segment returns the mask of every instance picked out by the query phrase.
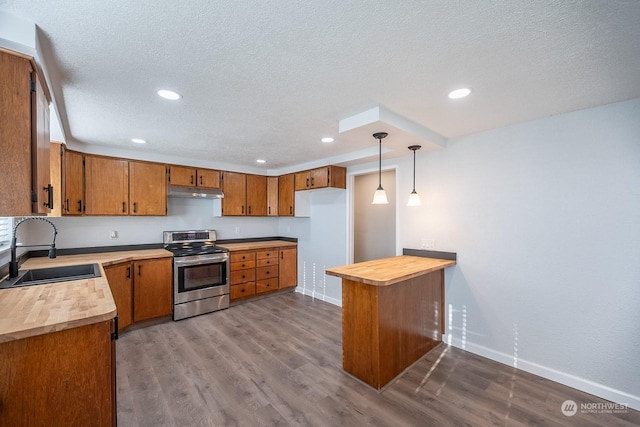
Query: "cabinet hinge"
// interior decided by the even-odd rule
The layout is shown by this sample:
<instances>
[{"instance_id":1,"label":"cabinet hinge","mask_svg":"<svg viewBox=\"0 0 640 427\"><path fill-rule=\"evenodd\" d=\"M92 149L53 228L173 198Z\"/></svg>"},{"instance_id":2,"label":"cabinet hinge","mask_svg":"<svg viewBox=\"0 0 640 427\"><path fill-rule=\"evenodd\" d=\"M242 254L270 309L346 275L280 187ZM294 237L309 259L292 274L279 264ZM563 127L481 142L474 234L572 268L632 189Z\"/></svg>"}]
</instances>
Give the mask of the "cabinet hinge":
<instances>
[{"instance_id":1,"label":"cabinet hinge","mask_svg":"<svg viewBox=\"0 0 640 427\"><path fill-rule=\"evenodd\" d=\"M64 155L64 150L61 144L60 147L60 156L63 157Z\"/></svg>"},{"instance_id":2,"label":"cabinet hinge","mask_svg":"<svg viewBox=\"0 0 640 427\"><path fill-rule=\"evenodd\" d=\"M37 203L38 199L37 197L37 193L33 192L31 194L31 202L33 203Z\"/></svg>"},{"instance_id":3,"label":"cabinet hinge","mask_svg":"<svg viewBox=\"0 0 640 427\"><path fill-rule=\"evenodd\" d=\"M172 169L168 168L167 167L166 172L168 178L168 182L171 182L171 170Z\"/></svg>"},{"instance_id":4,"label":"cabinet hinge","mask_svg":"<svg viewBox=\"0 0 640 427\"><path fill-rule=\"evenodd\" d=\"M36 92L36 82L32 80L31 82L30 80L30 89L32 92Z\"/></svg>"}]
</instances>

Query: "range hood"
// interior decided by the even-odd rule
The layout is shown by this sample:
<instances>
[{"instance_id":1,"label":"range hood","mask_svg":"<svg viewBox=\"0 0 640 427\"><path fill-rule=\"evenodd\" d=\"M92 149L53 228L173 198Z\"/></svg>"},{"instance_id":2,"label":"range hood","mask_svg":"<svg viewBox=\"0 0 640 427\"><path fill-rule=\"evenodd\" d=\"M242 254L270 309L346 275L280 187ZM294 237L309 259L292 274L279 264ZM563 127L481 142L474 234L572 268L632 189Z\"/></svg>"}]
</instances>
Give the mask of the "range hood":
<instances>
[{"instance_id":1,"label":"range hood","mask_svg":"<svg viewBox=\"0 0 640 427\"><path fill-rule=\"evenodd\" d=\"M192 198L203 199L207 199L224 198L224 194L221 189L203 188L197 188L174 186L168 186L168 196L171 197Z\"/></svg>"}]
</instances>

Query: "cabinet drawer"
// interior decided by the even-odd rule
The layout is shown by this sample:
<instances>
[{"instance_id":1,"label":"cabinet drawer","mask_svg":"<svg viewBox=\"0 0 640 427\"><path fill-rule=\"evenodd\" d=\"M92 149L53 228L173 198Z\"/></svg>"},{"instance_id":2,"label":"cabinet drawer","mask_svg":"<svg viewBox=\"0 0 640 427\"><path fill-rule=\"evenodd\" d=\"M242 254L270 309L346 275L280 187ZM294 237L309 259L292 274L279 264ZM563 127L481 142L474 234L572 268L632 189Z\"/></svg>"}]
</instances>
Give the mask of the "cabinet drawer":
<instances>
[{"instance_id":1,"label":"cabinet drawer","mask_svg":"<svg viewBox=\"0 0 640 427\"><path fill-rule=\"evenodd\" d=\"M256 290L256 293L261 293L266 292L273 291L278 289L278 279L276 278L271 278L273 279L268 279L257 282L255 286Z\"/></svg>"},{"instance_id":2,"label":"cabinet drawer","mask_svg":"<svg viewBox=\"0 0 640 427\"><path fill-rule=\"evenodd\" d=\"M257 251L256 259L260 259L273 258L277 258L278 254L278 250L276 249L269 249L271 250L267 250Z\"/></svg>"},{"instance_id":3,"label":"cabinet drawer","mask_svg":"<svg viewBox=\"0 0 640 427\"><path fill-rule=\"evenodd\" d=\"M255 260L252 260L248 261L234 262L230 263L230 270L233 271L241 270L246 269L251 269L255 268L256 264Z\"/></svg>"},{"instance_id":4,"label":"cabinet drawer","mask_svg":"<svg viewBox=\"0 0 640 427\"><path fill-rule=\"evenodd\" d=\"M245 270L232 271L230 274L230 284L233 285L247 282L251 282L255 281L256 273L256 269L249 269Z\"/></svg>"},{"instance_id":5,"label":"cabinet drawer","mask_svg":"<svg viewBox=\"0 0 640 427\"><path fill-rule=\"evenodd\" d=\"M270 266L260 267L256 268L256 277L258 281L264 281L264 279L278 278L278 267L279 266L275 265L274 266Z\"/></svg>"},{"instance_id":6,"label":"cabinet drawer","mask_svg":"<svg viewBox=\"0 0 640 427\"><path fill-rule=\"evenodd\" d=\"M230 300L233 300L242 298L256 294L256 286L254 282L250 282L246 283L235 285L230 286Z\"/></svg>"},{"instance_id":7,"label":"cabinet drawer","mask_svg":"<svg viewBox=\"0 0 640 427\"><path fill-rule=\"evenodd\" d=\"M231 263L238 262L255 260L256 258L256 253L254 252L241 252L237 253L231 252L230 257L230 261Z\"/></svg>"},{"instance_id":8,"label":"cabinet drawer","mask_svg":"<svg viewBox=\"0 0 640 427\"><path fill-rule=\"evenodd\" d=\"M278 265L278 259L277 257L275 258L258 259L256 265L257 267L276 266Z\"/></svg>"}]
</instances>

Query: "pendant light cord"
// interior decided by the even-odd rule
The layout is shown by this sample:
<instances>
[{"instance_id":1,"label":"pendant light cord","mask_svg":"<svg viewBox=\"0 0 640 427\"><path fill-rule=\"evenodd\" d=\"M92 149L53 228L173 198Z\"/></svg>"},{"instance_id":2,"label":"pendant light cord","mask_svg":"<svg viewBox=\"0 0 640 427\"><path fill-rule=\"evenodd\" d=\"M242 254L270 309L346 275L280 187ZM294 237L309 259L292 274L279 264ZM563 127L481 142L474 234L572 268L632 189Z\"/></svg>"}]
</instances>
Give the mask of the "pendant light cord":
<instances>
[{"instance_id":1,"label":"pendant light cord","mask_svg":"<svg viewBox=\"0 0 640 427\"><path fill-rule=\"evenodd\" d=\"M379 184L378 189L380 189L382 188L381 183L381 138L379 138Z\"/></svg>"},{"instance_id":2,"label":"pendant light cord","mask_svg":"<svg viewBox=\"0 0 640 427\"><path fill-rule=\"evenodd\" d=\"M413 150L414 155L413 164L413 191L411 192L415 193L415 177L416 171L415 167L416 157L416 150Z\"/></svg>"}]
</instances>

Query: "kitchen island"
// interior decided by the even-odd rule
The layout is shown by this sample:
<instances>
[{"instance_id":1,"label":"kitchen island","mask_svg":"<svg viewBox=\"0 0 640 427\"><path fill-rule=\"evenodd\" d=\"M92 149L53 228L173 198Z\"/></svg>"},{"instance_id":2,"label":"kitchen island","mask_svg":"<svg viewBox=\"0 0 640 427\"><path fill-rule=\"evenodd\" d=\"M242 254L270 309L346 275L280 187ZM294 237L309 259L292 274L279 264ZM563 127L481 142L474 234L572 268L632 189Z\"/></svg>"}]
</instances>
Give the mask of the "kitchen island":
<instances>
[{"instance_id":1,"label":"kitchen island","mask_svg":"<svg viewBox=\"0 0 640 427\"><path fill-rule=\"evenodd\" d=\"M404 255L327 269L326 274L342 278L342 325L343 369L350 374L376 389L380 390L397 376L441 342L441 337L444 332L444 268L455 265L456 261Z\"/></svg>"}]
</instances>

